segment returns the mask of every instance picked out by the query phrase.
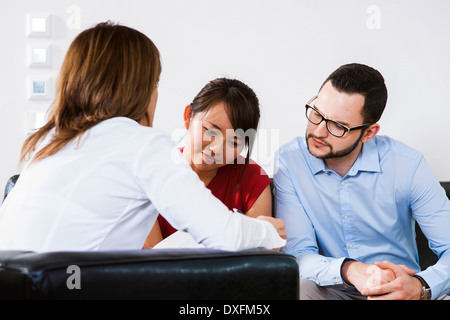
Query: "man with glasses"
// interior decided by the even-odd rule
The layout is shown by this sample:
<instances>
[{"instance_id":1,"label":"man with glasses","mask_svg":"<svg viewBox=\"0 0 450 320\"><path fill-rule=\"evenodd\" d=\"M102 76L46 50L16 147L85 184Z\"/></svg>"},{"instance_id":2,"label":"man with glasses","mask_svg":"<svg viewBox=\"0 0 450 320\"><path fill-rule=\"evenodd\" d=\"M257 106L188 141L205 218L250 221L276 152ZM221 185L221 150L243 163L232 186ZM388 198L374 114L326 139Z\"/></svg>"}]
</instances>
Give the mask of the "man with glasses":
<instances>
[{"instance_id":1,"label":"man with glasses","mask_svg":"<svg viewBox=\"0 0 450 320\"><path fill-rule=\"evenodd\" d=\"M387 99L387 91L382 74L367 65L349 64L340 67L325 80L317 95L306 104L305 111L308 124L305 137L298 137L280 148L275 157L274 179L277 217L286 221L287 244L283 251L298 257L300 272L300 299L436 299L450 293L450 202L428 164L420 153L400 142L385 136L376 136L380 129L378 122L384 110ZM431 248L440 258L436 264L423 271L419 267L414 225L415 219L429 240Z\"/></svg>"}]
</instances>

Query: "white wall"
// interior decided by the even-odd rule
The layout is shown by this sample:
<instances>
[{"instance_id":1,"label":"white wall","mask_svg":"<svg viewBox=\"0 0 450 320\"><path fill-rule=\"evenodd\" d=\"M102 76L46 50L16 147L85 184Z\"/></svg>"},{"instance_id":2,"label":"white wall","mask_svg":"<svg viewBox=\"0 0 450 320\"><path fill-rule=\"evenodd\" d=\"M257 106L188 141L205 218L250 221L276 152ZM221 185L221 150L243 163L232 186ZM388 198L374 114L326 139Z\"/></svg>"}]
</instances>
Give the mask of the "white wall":
<instances>
[{"instance_id":1,"label":"white wall","mask_svg":"<svg viewBox=\"0 0 450 320\"><path fill-rule=\"evenodd\" d=\"M340 65L351 62L366 63L376 68L384 75L389 91L388 106L381 121L382 133L403 141L422 152L433 168L439 180L450 180L450 132L447 126L450 116L450 0L339 0L138 0L23 0L11 1L1 0L0 9L1 26L0 75L0 147L1 153L0 190L10 175L18 172L17 162L21 146L27 135L25 121L27 111L46 111L51 101L28 101L26 88L28 76L48 76L56 78L62 60L69 44L80 31L102 21L111 20L140 30L153 40L162 54L163 72L160 84L155 126L175 135L183 128L182 113L184 107L209 80L220 76L236 77L251 86L259 96L262 110L260 134L253 158L271 174L273 153L280 145L305 132L304 103L315 94L325 78ZM52 37L38 39L28 37L26 31L27 13L49 13L52 17ZM53 45L53 62L50 68L33 69L27 66L27 45L44 43Z\"/></svg>"}]
</instances>

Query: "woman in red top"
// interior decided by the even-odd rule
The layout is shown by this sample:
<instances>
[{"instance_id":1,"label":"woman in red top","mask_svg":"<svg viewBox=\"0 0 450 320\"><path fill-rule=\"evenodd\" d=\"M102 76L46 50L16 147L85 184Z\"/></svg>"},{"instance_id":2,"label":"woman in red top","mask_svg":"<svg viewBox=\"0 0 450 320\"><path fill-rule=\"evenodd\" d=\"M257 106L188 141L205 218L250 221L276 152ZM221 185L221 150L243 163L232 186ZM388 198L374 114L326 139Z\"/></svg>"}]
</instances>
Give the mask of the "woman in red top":
<instances>
[{"instance_id":1,"label":"woman in red top","mask_svg":"<svg viewBox=\"0 0 450 320\"><path fill-rule=\"evenodd\" d=\"M235 209L251 217L256 217L262 215L271 216L272 204L270 185L270 179L262 168L250 159L250 155L260 117L259 102L257 97L253 90L239 80L223 78L219 78L210 82L199 92L190 105L186 106L184 113L184 120L185 126L188 131L185 146L181 151L188 162L209 190L231 210ZM160 215L145 243L144 248L151 248L160 241L176 231L164 218ZM241 153L246 154L245 158Z\"/></svg>"}]
</instances>

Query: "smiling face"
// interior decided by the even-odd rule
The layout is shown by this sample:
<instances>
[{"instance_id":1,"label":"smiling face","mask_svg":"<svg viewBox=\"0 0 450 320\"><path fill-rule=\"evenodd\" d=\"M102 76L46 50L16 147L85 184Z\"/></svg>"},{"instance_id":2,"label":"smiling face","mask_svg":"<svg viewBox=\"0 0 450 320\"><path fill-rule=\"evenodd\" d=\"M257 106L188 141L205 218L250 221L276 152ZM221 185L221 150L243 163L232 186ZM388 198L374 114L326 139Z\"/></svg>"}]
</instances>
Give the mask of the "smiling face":
<instances>
[{"instance_id":1,"label":"smiling face","mask_svg":"<svg viewBox=\"0 0 450 320\"><path fill-rule=\"evenodd\" d=\"M361 112L366 98L360 94L349 94L340 92L334 88L329 80L322 88L314 104L315 109L328 119L336 121L348 127L361 126L364 122ZM354 152L359 152L361 145L361 139L365 130L358 130L347 132L344 136L339 138L332 135L327 129L325 120L317 125L310 122L308 124L306 134L308 148L311 154L318 158L322 159L339 158L344 157Z\"/></svg>"},{"instance_id":2,"label":"smiling face","mask_svg":"<svg viewBox=\"0 0 450 320\"><path fill-rule=\"evenodd\" d=\"M208 173L215 174L217 169L235 161L235 160L242 151L245 145L244 138L235 132L226 112L225 105L222 101L208 108L208 111L198 113L191 117L190 114L190 106L186 107L184 116L186 129L188 129L187 140L183 153L193 169L199 174Z\"/></svg>"}]
</instances>

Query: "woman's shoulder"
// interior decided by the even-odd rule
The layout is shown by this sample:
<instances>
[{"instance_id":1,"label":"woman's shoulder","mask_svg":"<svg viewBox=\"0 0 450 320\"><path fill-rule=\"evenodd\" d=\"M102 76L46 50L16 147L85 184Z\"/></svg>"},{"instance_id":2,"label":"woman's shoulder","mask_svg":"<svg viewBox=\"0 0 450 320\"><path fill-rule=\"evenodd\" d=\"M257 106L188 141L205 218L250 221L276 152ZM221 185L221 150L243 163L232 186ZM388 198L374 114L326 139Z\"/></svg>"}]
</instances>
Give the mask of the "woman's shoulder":
<instances>
[{"instance_id":1,"label":"woman's shoulder","mask_svg":"<svg viewBox=\"0 0 450 320\"><path fill-rule=\"evenodd\" d=\"M94 142L101 141L104 146L111 144L115 149L136 150L134 151L150 148L155 148L159 149L167 147L167 148L171 148L174 144L169 135L165 132L156 128L144 126L133 120L125 117L115 117L101 122L91 129L85 137Z\"/></svg>"}]
</instances>

